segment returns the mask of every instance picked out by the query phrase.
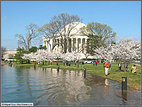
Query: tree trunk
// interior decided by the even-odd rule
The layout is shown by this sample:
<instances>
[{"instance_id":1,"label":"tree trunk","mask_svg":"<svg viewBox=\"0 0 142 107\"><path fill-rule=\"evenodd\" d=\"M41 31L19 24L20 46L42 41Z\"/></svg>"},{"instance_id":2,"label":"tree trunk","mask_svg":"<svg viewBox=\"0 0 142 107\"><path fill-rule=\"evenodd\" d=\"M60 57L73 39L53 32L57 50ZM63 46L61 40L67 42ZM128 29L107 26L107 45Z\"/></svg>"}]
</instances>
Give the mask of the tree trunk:
<instances>
[{"instance_id":1,"label":"tree trunk","mask_svg":"<svg viewBox=\"0 0 142 107\"><path fill-rule=\"evenodd\" d=\"M126 63L124 63L124 72L126 72Z\"/></svg>"},{"instance_id":2,"label":"tree trunk","mask_svg":"<svg viewBox=\"0 0 142 107\"><path fill-rule=\"evenodd\" d=\"M79 67L80 62L78 60L78 69Z\"/></svg>"}]
</instances>

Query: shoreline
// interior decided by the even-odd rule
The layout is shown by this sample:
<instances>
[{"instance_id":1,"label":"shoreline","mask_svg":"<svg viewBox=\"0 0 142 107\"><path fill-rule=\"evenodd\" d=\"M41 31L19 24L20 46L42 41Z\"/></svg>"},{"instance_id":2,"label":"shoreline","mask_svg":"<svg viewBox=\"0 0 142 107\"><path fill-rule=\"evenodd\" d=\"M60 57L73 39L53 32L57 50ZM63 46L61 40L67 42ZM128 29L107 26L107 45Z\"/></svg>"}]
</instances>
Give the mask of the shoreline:
<instances>
[{"instance_id":1,"label":"shoreline","mask_svg":"<svg viewBox=\"0 0 142 107\"><path fill-rule=\"evenodd\" d=\"M112 71L111 73L110 71L110 75L107 76L99 74L97 70L96 73L93 69L89 70L85 67L86 68L86 72L93 75L98 76L112 80L116 81L121 84L121 82L120 77L118 80L118 77L113 78L115 77L113 76L111 76ZM62 65L59 65L60 69L67 70L81 70L83 73L84 68L81 67L81 63L79 69L76 64L76 66L68 66L64 65L66 66ZM137 84L138 87L137 87L134 85L132 85L127 82L127 87L140 91L141 91L141 88L140 87L142 86ZM54 64L52 65L38 65L38 67L53 68L57 69L58 67L58 66ZM13 65L18 66L34 66L34 64L17 64L13 63ZM121 74L126 74L122 72L121 72ZM129 80L128 78L127 81Z\"/></svg>"},{"instance_id":2,"label":"shoreline","mask_svg":"<svg viewBox=\"0 0 142 107\"><path fill-rule=\"evenodd\" d=\"M5 63L1 62L1 65L7 65L9 63Z\"/></svg>"}]
</instances>

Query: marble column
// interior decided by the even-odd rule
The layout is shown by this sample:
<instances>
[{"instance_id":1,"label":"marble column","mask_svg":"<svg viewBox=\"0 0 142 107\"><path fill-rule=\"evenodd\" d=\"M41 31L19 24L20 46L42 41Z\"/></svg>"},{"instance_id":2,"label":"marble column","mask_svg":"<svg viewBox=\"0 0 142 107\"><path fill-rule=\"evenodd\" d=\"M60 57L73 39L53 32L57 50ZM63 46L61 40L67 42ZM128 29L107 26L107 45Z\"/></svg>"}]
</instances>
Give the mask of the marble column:
<instances>
[{"instance_id":1,"label":"marble column","mask_svg":"<svg viewBox=\"0 0 142 107\"><path fill-rule=\"evenodd\" d=\"M43 41L43 46L45 46L45 41Z\"/></svg>"},{"instance_id":2,"label":"marble column","mask_svg":"<svg viewBox=\"0 0 142 107\"><path fill-rule=\"evenodd\" d=\"M78 52L78 38L76 38L76 52Z\"/></svg>"},{"instance_id":3,"label":"marble column","mask_svg":"<svg viewBox=\"0 0 142 107\"><path fill-rule=\"evenodd\" d=\"M78 38L78 52L80 52L80 38Z\"/></svg>"},{"instance_id":4,"label":"marble column","mask_svg":"<svg viewBox=\"0 0 142 107\"><path fill-rule=\"evenodd\" d=\"M68 38L66 38L66 46L67 44L66 49L67 54L69 52L69 48L68 50L69 46L68 48L69 44Z\"/></svg>"},{"instance_id":5,"label":"marble column","mask_svg":"<svg viewBox=\"0 0 142 107\"><path fill-rule=\"evenodd\" d=\"M48 52L50 52L50 44L49 42L47 46L48 48Z\"/></svg>"},{"instance_id":6,"label":"marble column","mask_svg":"<svg viewBox=\"0 0 142 107\"><path fill-rule=\"evenodd\" d=\"M82 42L82 49L83 47L82 51L84 54L85 46L85 39L83 37Z\"/></svg>"},{"instance_id":7,"label":"marble column","mask_svg":"<svg viewBox=\"0 0 142 107\"><path fill-rule=\"evenodd\" d=\"M74 49L73 45L74 47L73 41L73 37L71 40L71 52L75 51L74 50L73 47Z\"/></svg>"},{"instance_id":8,"label":"marble column","mask_svg":"<svg viewBox=\"0 0 142 107\"><path fill-rule=\"evenodd\" d=\"M86 51L87 47L87 39L85 39L84 51L84 53L88 52Z\"/></svg>"},{"instance_id":9,"label":"marble column","mask_svg":"<svg viewBox=\"0 0 142 107\"><path fill-rule=\"evenodd\" d=\"M82 54L82 40L84 39L80 38L81 44L80 49Z\"/></svg>"},{"instance_id":10,"label":"marble column","mask_svg":"<svg viewBox=\"0 0 142 107\"><path fill-rule=\"evenodd\" d=\"M65 38L62 39L63 49L63 53L65 49L65 43L64 45L65 41Z\"/></svg>"}]
</instances>

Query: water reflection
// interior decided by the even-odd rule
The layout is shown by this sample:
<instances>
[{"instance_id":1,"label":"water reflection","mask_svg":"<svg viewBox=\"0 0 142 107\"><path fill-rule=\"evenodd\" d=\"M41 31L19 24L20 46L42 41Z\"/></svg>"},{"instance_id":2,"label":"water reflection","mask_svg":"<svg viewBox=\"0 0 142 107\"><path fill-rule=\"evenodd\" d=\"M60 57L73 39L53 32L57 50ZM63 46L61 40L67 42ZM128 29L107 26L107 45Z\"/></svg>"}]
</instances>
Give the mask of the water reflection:
<instances>
[{"instance_id":1,"label":"water reflection","mask_svg":"<svg viewBox=\"0 0 142 107\"><path fill-rule=\"evenodd\" d=\"M25 92L24 90L26 90L26 91L25 95L26 93L26 97L29 97L27 98L32 99L32 93L30 85L30 73L29 75L30 72L28 71L33 71L34 70L30 67L26 67L27 70L27 71L23 72L22 70L26 69L25 68L25 67L16 67L15 71L16 75L17 90L15 91L18 91ZM17 96L19 95L24 96L24 95L18 93Z\"/></svg>"},{"instance_id":2,"label":"water reflection","mask_svg":"<svg viewBox=\"0 0 142 107\"><path fill-rule=\"evenodd\" d=\"M122 97L124 101L127 101L127 91L124 91L123 89L122 93Z\"/></svg>"},{"instance_id":3,"label":"water reflection","mask_svg":"<svg viewBox=\"0 0 142 107\"><path fill-rule=\"evenodd\" d=\"M82 71L62 70L60 69L58 73L57 69L47 68L40 68L39 66L38 70L33 67L4 67L3 65L2 72L2 101L13 102L17 101L26 102L33 102L35 106L36 105L118 105L122 103L123 105L126 104L130 104L129 102L133 100L138 104L140 97L135 94L139 92L127 90L127 92L121 92L120 84L117 82L97 76L92 76L94 75L87 74L86 79L84 79L83 73ZM13 88L9 88L10 85ZM128 94L129 96L130 100L128 98ZM12 69L12 72L8 72L11 71ZM132 93L134 94L129 94Z\"/></svg>"},{"instance_id":4,"label":"water reflection","mask_svg":"<svg viewBox=\"0 0 142 107\"><path fill-rule=\"evenodd\" d=\"M108 79L105 79L105 87L108 87L109 85Z\"/></svg>"}]
</instances>

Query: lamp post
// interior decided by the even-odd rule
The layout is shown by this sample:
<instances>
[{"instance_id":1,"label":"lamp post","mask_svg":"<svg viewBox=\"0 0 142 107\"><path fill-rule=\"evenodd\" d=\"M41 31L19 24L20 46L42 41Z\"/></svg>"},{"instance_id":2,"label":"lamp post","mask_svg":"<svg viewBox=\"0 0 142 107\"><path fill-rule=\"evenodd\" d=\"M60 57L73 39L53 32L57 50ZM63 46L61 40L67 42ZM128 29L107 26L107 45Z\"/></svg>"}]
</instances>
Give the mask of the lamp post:
<instances>
[{"instance_id":1,"label":"lamp post","mask_svg":"<svg viewBox=\"0 0 142 107\"><path fill-rule=\"evenodd\" d=\"M86 67L84 70L84 78L86 78Z\"/></svg>"},{"instance_id":2,"label":"lamp post","mask_svg":"<svg viewBox=\"0 0 142 107\"><path fill-rule=\"evenodd\" d=\"M59 67L58 65L57 71L59 72Z\"/></svg>"},{"instance_id":3,"label":"lamp post","mask_svg":"<svg viewBox=\"0 0 142 107\"><path fill-rule=\"evenodd\" d=\"M125 90L127 90L127 77L122 77L122 91Z\"/></svg>"}]
</instances>

